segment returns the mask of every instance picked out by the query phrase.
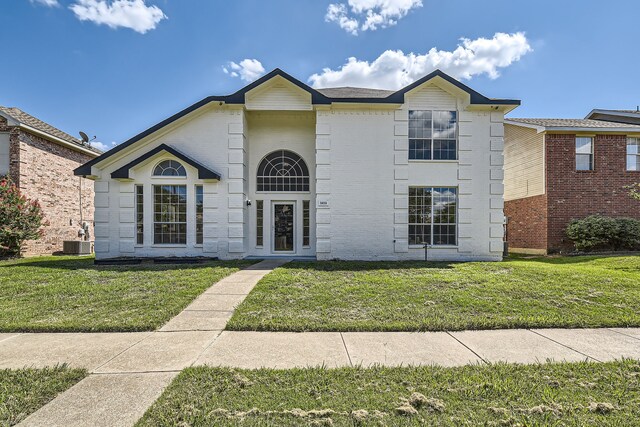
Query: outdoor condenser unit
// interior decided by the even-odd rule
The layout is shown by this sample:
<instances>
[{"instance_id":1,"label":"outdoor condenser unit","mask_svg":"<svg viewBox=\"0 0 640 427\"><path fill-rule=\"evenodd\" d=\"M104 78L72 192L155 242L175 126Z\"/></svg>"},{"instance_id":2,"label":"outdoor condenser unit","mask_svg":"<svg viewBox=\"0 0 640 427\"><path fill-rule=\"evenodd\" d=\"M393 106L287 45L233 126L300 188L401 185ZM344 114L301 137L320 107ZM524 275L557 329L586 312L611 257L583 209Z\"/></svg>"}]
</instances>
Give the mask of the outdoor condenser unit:
<instances>
[{"instance_id":1,"label":"outdoor condenser unit","mask_svg":"<svg viewBox=\"0 0 640 427\"><path fill-rule=\"evenodd\" d=\"M92 253L92 242L88 241L63 241L63 253L70 255L87 255Z\"/></svg>"}]
</instances>

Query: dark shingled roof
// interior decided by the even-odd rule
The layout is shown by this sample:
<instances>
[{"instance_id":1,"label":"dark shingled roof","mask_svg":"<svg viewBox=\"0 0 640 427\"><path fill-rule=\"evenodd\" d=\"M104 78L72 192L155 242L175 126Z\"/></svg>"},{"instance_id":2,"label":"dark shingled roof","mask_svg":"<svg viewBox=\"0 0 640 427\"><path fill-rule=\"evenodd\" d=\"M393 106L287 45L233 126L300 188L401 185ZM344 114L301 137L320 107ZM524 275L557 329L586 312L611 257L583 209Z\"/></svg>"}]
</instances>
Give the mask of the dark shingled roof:
<instances>
[{"instance_id":1,"label":"dark shingled roof","mask_svg":"<svg viewBox=\"0 0 640 427\"><path fill-rule=\"evenodd\" d=\"M625 127L634 128L638 128L638 125L628 124L606 121L587 119L570 119L548 118L511 118L507 117L504 121L543 127L588 128L627 128Z\"/></svg>"},{"instance_id":2,"label":"dark shingled roof","mask_svg":"<svg viewBox=\"0 0 640 427\"><path fill-rule=\"evenodd\" d=\"M350 87L337 87L335 88L320 88L315 90L330 98L386 98L396 91L366 88Z\"/></svg>"},{"instance_id":3,"label":"dark shingled roof","mask_svg":"<svg viewBox=\"0 0 640 427\"><path fill-rule=\"evenodd\" d=\"M70 143L75 144L85 149L88 149L100 155L102 151L88 145L84 144L78 139L55 127L15 107L6 107L0 106L0 112L8 115L21 124L25 125Z\"/></svg>"}]
</instances>

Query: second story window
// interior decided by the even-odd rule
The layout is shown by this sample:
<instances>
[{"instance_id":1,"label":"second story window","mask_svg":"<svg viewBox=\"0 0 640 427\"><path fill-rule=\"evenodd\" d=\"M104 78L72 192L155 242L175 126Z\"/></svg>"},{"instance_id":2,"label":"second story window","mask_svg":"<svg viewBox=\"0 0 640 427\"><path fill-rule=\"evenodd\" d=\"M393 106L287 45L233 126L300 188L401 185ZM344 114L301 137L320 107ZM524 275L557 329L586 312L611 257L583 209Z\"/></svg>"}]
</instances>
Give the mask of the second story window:
<instances>
[{"instance_id":1,"label":"second story window","mask_svg":"<svg viewBox=\"0 0 640 427\"><path fill-rule=\"evenodd\" d=\"M457 160L457 111L419 110L409 111L409 159L414 160Z\"/></svg>"},{"instance_id":2,"label":"second story window","mask_svg":"<svg viewBox=\"0 0 640 427\"><path fill-rule=\"evenodd\" d=\"M594 145L592 137L576 137L576 144L575 148L576 158L576 170L581 171L588 171L594 169L593 154Z\"/></svg>"},{"instance_id":3,"label":"second story window","mask_svg":"<svg viewBox=\"0 0 640 427\"><path fill-rule=\"evenodd\" d=\"M626 166L627 171L640 171L640 138L633 137L635 138L628 138L627 141L626 160L627 168Z\"/></svg>"}]
</instances>

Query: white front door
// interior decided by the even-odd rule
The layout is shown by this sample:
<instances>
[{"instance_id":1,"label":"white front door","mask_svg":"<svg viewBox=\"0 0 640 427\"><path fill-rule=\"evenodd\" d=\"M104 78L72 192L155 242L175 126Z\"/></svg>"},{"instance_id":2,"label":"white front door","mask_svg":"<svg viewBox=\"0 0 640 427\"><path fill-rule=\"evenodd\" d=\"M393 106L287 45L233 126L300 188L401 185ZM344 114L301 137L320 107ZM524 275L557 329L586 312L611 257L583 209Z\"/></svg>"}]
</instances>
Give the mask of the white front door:
<instances>
[{"instance_id":1,"label":"white front door","mask_svg":"<svg viewBox=\"0 0 640 427\"><path fill-rule=\"evenodd\" d=\"M272 251L275 253L293 253L296 251L295 244L296 217L295 212L295 202L272 202Z\"/></svg>"}]
</instances>

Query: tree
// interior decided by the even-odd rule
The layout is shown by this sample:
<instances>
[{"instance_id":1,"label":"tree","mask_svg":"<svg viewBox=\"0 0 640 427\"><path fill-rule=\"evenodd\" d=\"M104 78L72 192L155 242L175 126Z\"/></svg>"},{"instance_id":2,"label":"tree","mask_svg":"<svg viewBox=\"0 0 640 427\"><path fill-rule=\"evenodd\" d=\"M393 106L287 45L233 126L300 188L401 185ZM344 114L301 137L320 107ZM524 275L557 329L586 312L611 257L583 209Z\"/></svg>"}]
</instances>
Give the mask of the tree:
<instances>
[{"instance_id":1,"label":"tree","mask_svg":"<svg viewBox=\"0 0 640 427\"><path fill-rule=\"evenodd\" d=\"M640 183L636 183L625 187L625 188L629 189L629 196L633 198L633 199L640 200Z\"/></svg>"},{"instance_id":2,"label":"tree","mask_svg":"<svg viewBox=\"0 0 640 427\"><path fill-rule=\"evenodd\" d=\"M44 215L40 205L37 200L31 200L24 196L16 186L8 177L0 177L0 254L11 256L19 256L25 241L41 238L43 232L42 227L48 224L44 220Z\"/></svg>"}]
</instances>

